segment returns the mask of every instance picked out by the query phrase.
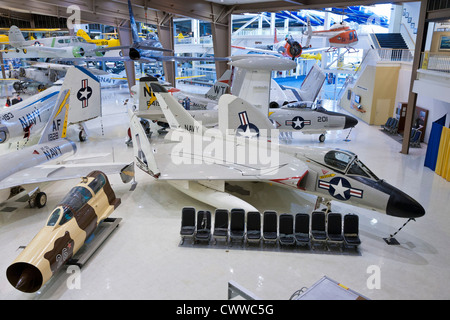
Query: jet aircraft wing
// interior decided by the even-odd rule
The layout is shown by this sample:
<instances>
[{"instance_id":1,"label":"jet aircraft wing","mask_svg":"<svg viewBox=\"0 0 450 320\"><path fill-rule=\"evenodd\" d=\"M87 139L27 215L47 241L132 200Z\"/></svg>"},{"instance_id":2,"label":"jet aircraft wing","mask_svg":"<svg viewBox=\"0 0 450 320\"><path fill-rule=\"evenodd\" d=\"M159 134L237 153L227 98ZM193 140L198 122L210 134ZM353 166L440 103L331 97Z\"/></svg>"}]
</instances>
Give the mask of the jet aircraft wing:
<instances>
[{"instance_id":1,"label":"jet aircraft wing","mask_svg":"<svg viewBox=\"0 0 450 320\"><path fill-rule=\"evenodd\" d=\"M191 148L185 152L176 153L175 150L182 150L183 146L182 144L186 143L186 137L180 142L170 142L166 141L153 145L153 154L160 173L159 180L213 180L236 181L274 181L291 179L300 180L305 176L308 171L308 167L300 160L286 153L279 153L278 163L270 164L265 164L259 161L253 161L249 154L253 147L255 152L257 147L242 140L241 150L238 146L235 150L239 150L246 159L245 161L236 161L233 159L228 160L227 156L216 150L209 152L211 146L204 142L204 148ZM193 146L197 138L192 136L192 143L185 144ZM266 151L270 153L270 142ZM261 146L259 146L257 151L261 154Z\"/></svg>"},{"instance_id":2,"label":"jet aircraft wing","mask_svg":"<svg viewBox=\"0 0 450 320\"><path fill-rule=\"evenodd\" d=\"M114 174L123 172L131 163L84 163L82 164L51 164L41 165L22 170L15 173L2 180L0 183L0 190L17 186L19 185L24 186L32 184L37 184L47 182L57 181L83 177L90 173L90 172L99 168L106 174Z\"/></svg>"}]
</instances>

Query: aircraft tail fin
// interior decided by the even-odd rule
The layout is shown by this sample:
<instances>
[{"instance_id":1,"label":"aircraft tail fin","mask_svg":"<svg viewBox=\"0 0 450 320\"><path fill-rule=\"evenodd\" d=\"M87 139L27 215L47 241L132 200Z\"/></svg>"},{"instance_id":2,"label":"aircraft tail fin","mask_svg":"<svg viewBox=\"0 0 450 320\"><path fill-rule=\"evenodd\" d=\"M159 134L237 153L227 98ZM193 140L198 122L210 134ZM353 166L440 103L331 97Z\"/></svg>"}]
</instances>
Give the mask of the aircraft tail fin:
<instances>
[{"instance_id":1,"label":"aircraft tail fin","mask_svg":"<svg viewBox=\"0 0 450 320\"><path fill-rule=\"evenodd\" d=\"M236 68L235 75L233 79L232 94L252 103L252 104L264 114L268 117L270 98L270 90L272 74L272 71L290 70L296 67L296 62L291 60L279 58L272 56L261 55L257 57L248 58L243 56L233 57L230 64Z\"/></svg>"},{"instance_id":2,"label":"aircraft tail fin","mask_svg":"<svg viewBox=\"0 0 450 320\"><path fill-rule=\"evenodd\" d=\"M222 133L229 134L235 133L237 135L247 137L261 136L270 137L271 131L275 129L267 114L264 114L253 105L241 98L228 94L224 94L219 100L218 112L219 122L219 129Z\"/></svg>"},{"instance_id":3,"label":"aircraft tail fin","mask_svg":"<svg viewBox=\"0 0 450 320\"><path fill-rule=\"evenodd\" d=\"M87 41L91 41L92 40L88 34L82 29L80 29L78 30L76 35L80 37L81 37Z\"/></svg>"},{"instance_id":4,"label":"aircraft tail fin","mask_svg":"<svg viewBox=\"0 0 450 320\"><path fill-rule=\"evenodd\" d=\"M230 88L231 77L232 75L232 70L228 69L224 73L205 95L206 98L213 100L217 100L221 97L220 96L228 92Z\"/></svg>"},{"instance_id":5,"label":"aircraft tail fin","mask_svg":"<svg viewBox=\"0 0 450 320\"><path fill-rule=\"evenodd\" d=\"M151 113L152 112L158 112L158 113L162 112L160 104L151 88L151 83L155 83L160 84L157 78L150 76L146 76L139 79L139 99L138 110L141 112Z\"/></svg>"},{"instance_id":6,"label":"aircraft tail fin","mask_svg":"<svg viewBox=\"0 0 450 320\"><path fill-rule=\"evenodd\" d=\"M171 129L182 129L188 131L192 133L201 133L205 131L205 129L202 124L194 119L189 113L161 84L154 82L150 82L150 85L146 89L146 93L150 95L150 96L154 95ZM148 90L149 88L150 92Z\"/></svg>"},{"instance_id":7,"label":"aircraft tail fin","mask_svg":"<svg viewBox=\"0 0 450 320\"><path fill-rule=\"evenodd\" d=\"M68 120L70 99L71 94L70 89L67 88L60 90L56 104L51 116L48 121L43 131L40 139L39 144L57 140L60 139L65 138L67 133Z\"/></svg>"},{"instance_id":8,"label":"aircraft tail fin","mask_svg":"<svg viewBox=\"0 0 450 320\"><path fill-rule=\"evenodd\" d=\"M20 47L26 43L26 41L21 31L17 26L13 25L14 26L11 26L8 33L9 41L10 45L14 47Z\"/></svg>"},{"instance_id":9,"label":"aircraft tail fin","mask_svg":"<svg viewBox=\"0 0 450 320\"><path fill-rule=\"evenodd\" d=\"M319 64L314 64L307 75L302 84L298 92L302 101L309 101L314 102L318 95L321 89L326 78L326 74L323 71L318 65Z\"/></svg>"},{"instance_id":10,"label":"aircraft tail fin","mask_svg":"<svg viewBox=\"0 0 450 320\"><path fill-rule=\"evenodd\" d=\"M63 86L71 89L71 111L69 117L69 124L80 123L101 116L102 111L101 100L101 94L100 83L97 77L85 68L74 66L74 68L69 69L64 79Z\"/></svg>"},{"instance_id":11,"label":"aircraft tail fin","mask_svg":"<svg viewBox=\"0 0 450 320\"><path fill-rule=\"evenodd\" d=\"M130 18L130 22L132 34L132 38L134 43L140 42L141 41L139 37L137 26L132 8L131 2L132 1L128 0L128 5Z\"/></svg>"}]
</instances>

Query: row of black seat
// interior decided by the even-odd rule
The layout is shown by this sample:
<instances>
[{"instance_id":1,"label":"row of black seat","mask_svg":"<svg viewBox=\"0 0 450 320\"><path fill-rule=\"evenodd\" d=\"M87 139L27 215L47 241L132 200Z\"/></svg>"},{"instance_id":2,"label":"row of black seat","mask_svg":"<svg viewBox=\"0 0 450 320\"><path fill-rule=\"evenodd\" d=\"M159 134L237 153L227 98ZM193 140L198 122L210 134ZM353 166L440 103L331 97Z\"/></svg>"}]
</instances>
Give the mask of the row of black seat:
<instances>
[{"instance_id":1,"label":"row of black seat","mask_svg":"<svg viewBox=\"0 0 450 320\"><path fill-rule=\"evenodd\" d=\"M360 245L359 230L359 217L354 214L346 214L343 218L340 213L313 211L311 215L304 213L291 214L285 213L279 215L274 211L264 211L262 215L259 211L250 211L246 213L243 209L237 208L230 211L223 209L216 209L214 215L214 229L211 223L211 212L207 210L196 211L194 207L184 207L182 211L181 228L180 233L183 243L185 238L189 238L195 241L208 242L213 239L216 243L219 239L228 242L237 241L251 243L259 243L262 239L263 243L275 243L279 241L280 245L302 245L309 246L317 244L332 244L356 247Z\"/></svg>"},{"instance_id":2,"label":"row of black seat","mask_svg":"<svg viewBox=\"0 0 450 320\"><path fill-rule=\"evenodd\" d=\"M399 121L395 118L393 117L389 117L386 122L382 127L383 130L391 134L397 134Z\"/></svg>"}]
</instances>

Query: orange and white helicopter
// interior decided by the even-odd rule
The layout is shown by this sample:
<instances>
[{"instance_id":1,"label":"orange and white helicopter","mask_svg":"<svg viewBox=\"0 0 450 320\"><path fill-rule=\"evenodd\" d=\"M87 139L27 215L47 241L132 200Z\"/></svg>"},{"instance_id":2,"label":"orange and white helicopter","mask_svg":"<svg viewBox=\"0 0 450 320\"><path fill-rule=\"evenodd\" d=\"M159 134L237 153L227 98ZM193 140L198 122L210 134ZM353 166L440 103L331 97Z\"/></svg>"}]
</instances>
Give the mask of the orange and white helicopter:
<instances>
[{"instance_id":1,"label":"orange and white helicopter","mask_svg":"<svg viewBox=\"0 0 450 320\"><path fill-rule=\"evenodd\" d=\"M347 23L343 21L344 22L337 23L331 26L329 29L325 30L312 31L312 36L324 37L328 38L329 43L331 47L326 51L333 51L339 48L346 48L348 51L356 49L353 47L358 41L358 36L356 30L351 28Z\"/></svg>"},{"instance_id":2,"label":"orange and white helicopter","mask_svg":"<svg viewBox=\"0 0 450 320\"><path fill-rule=\"evenodd\" d=\"M293 60L297 58L301 57L302 54L308 54L312 53L326 50L326 48L311 48L310 43L311 37L313 33L310 23L308 18L307 28L308 28L304 35L307 35L307 40L304 46L301 45L300 41L295 40L291 35L286 35L283 41L278 41L277 36L277 32L275 28L274 44L273 44L272 49L267 49L250 47L236 46L232 45L231 48L247 50L250 52L264 53L279 56L291 58Z\"/></svg>"}]
</instances>

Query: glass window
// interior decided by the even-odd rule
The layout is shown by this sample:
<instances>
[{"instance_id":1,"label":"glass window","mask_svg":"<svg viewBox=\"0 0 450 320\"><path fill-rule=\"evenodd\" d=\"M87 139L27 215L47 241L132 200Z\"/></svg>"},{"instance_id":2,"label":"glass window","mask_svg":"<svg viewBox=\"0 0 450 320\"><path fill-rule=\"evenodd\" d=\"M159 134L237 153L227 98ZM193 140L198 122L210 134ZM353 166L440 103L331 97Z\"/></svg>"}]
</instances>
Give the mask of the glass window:
<instances>
[{"instance_id":1,"label":"glass window","mask_svg":"<svg viewBox=\"0 0 450 320\"><path fill-rule=\"evenodd\" d=\"M359 165L358 161L354 161L350 167L348 171L348 174L360 175L361 176L370 177Z\"/></svg>"},{"instance_id":2,"label":"glass window","mask_svg":"<svg viewBox=\"0 0 450 320\"><path fill-rule=\"evenodd\" d=\"M329 151L324 157L325 164L326 164L336 169L341 171L345 171L348 165L353 159L354 157L351 155L340 151L334 150L333 151Z\"/></svg>"},{"instance_id":3,"label":"glass window","mask_svg":"<svg viewBox=\"0 0 450 320\"><path fill-rule=\"evenodd\" d=\"M96 193L105 185L106 181L106 180L103 174L99 174L88 186Z\"/></svg>"},{"instance_id":4,"label":"glass window","mask_svg":"<svg viewBox=\"0 0 450 320\"><path fill-rule=\"evenodd\" d=\"M65 43L69 43L72 41L69 39L65 39L64 41Z\"/></svg>"},{"instance_id":5,"label":"glass window","mask_svg":"<svg viewBox=\"0 0 450 320\"><path fill-rule=\"evenodd\" d=\"M59 39L58 42L58 43L62 43L60 44L64 43L64 40L63 39Z\"/></svg>"},{"instance_id":6,"label":"glass window","mask_svg":"<svg viewBox=\"0 0 450 320\"><path fill-rule=\"evenodd\" d=\"M49 219L47 223L47 226L54 226L57 222L60 216L61 212L60 208L58 208L54 210Z\"/></svg>"},{"instance_id":7,"label":"glass window","mask_svg":"<svg viewBox=\"0 0 450 320\"><path fill-rule=\"evenodd\" d=\"M64 207L64 211L61 219L59 223L59 225L63 225L64 224L68 221L73 218L73 214L71 210L68 207Z\"/></svg>"},{"instance_id":8,"label":"glass window","mask_svg":"<svg viewBox=\"0 0 450 320\"><path fill-rule=\"evenodd\" d=\"M72 210L76 212L81 209L82 206L90 200L92 196L90 191L87 188L78 186L73 188L70 191L64 198L61 202L62 205L70 207Z\"/></svg>"}]
</instances>

